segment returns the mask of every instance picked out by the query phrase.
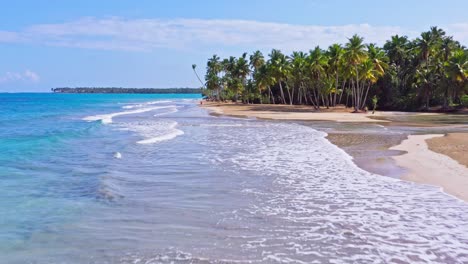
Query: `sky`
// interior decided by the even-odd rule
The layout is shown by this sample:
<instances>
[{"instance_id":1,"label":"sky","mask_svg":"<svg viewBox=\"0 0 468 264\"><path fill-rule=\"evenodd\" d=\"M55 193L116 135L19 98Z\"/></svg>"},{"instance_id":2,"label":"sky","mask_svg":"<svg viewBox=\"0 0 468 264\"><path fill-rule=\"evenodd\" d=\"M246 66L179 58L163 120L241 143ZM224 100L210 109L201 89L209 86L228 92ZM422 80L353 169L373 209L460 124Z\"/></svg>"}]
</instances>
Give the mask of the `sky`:
<instances>
[{"instance_id":1,"label":"sky","mask_svg":"<svg viewBox=\"0 0 468 264\"><path fill-rule=\"evenodd\" d=\"M409 0L377 1L359 0L349 1L327 0L239 0L235 1L209 0L192 1L188 0L50 0L46 1L28 0L0 0L0 92L46 92L55 87L161 87L200 87L199 83L191 68L191 64L197 64L199 74L203 75L207 59L216 53L219 57L238 56L245 52L260 50L266 55L274 47L288 54L295 50L307 51L318 45L324 48L333 43L344 43L354 34L362 35L367 43L384 44L392 35L399 34L414 38L432 26L438 26L468 47L468 0Z\"/></svg>"}]
</instances>

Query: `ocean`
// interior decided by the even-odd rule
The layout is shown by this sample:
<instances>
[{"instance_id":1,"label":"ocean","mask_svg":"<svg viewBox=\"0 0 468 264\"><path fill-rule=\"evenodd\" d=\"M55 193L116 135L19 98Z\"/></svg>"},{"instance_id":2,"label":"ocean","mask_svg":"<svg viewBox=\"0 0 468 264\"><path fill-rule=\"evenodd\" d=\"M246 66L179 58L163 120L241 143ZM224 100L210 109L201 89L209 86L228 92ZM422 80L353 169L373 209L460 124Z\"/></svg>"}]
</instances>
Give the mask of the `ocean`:
<instances>
[{"instance_id":1,"label":"ocean","mask_svg":"<svg viewBox=\"0 0 468 264\"><path fill-rule=\"evenodd\" d=\"M0 94L0 263L428 263L468 263L468 204L445 193L439 188L372 174L357 167L350 156L327 140L320 124L309 124L211 116L205 109L198 107L200 95L65 94Z\"/></svg>"}]
</instances>

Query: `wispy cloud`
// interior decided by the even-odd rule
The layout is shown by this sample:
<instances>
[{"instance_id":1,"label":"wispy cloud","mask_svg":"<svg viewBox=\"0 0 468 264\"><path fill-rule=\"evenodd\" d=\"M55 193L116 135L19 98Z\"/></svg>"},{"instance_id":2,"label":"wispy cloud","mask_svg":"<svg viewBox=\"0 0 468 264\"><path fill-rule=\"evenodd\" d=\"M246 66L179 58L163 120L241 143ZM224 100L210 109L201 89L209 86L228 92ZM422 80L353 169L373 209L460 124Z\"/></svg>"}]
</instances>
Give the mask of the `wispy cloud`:
<instances>
[{"instance_id":1,"label":"wispy cloud","mask_svg":"<svg viewBox=\"0 0 468 264\"><path fill-rule=\"evenodd\" d=\"M343 43L355 33L365 37L366 41L381 44L392 35L397 34L413 37L417 36L419 32L399 27L389 26L374 26L367 24L358 24L335 26L301 25L262 22L246 20L214 20L192 19L174 19L170 20L158 19L134 19L112 18L101 19L93 18L85 18L65 23L34 25L17 32L0 31L0 42L24 42L45 45L94 49L125 50L148 51L160 48L183 49L191 49L206 48L218 46L241 47L250 49L279 48L287 51L294 50L307 50L317 45L326 46L336 42ZM464 43L468 42L468 23L449 25L446 28L449 34L454 34L456 39Z\"/></svg>"},{"instance_id":2,"label":"wispy cloud","mask_svg":"<svg viewBox=\"0 0 468 264\"><path fill-rule=\"evenodd\" d=\"M0 83L5 83L21 81L32 82L39 82L40 78L40 76L35 72L28 70L23 71L25 72L8 72L4 73L6 74L0 75Z\"/></svg>"}]
</instances>

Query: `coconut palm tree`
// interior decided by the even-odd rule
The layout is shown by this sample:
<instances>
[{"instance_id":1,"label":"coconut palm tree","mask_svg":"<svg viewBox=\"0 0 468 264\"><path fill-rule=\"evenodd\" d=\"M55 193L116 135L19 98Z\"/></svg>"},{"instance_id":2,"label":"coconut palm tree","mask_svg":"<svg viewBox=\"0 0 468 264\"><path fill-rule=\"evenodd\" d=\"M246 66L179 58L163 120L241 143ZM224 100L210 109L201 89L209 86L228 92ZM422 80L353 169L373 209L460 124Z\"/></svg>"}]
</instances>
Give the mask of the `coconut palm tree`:
<instances>
[{"instance_id":1,"label":"coconut palm tree","mask_svg":"<svg viewBox=\"0 0 468 264\"><path fill-rule=\"evenodd\" d=\"M322 99L323 106L325 104L323 96L324 96L322 88L324 80L326 76L326 71L328 64L328 59L323 51L322 51L318 45L314 50L311 50L307 59L308 66L310 77L311 82L312 80L312 92L314 96L315 101L315 105L319 108L320 104L320 99Z\"/></svg>"},{"instance_id":2,"label":"coconut palm tree","mask_svg":"<svg viewBox=\"0 0 468 264\"><path fill-rule=\"evenodd\" d=\"M196 76L200 83L201 83L203 89L205 87L205 83L203 83L203 82L196 71L197 64L196 66L196 64L192 64L192 68Z\"/></svg>"},{"instance_id":3,"label":"coconut palm tree","mask_svg":"<svg viewBox=\"0 0 468 264\"><path fill-rule=\"evenodd\" d=\"M468 52L461 49L453 51L453 54L444 65L447 76L451 82L453 89L452 97L458 96L460 92L464 88L468 88Z\"/></svg>"},{"instance_id":4,"label":"coconut palm tree","mask_svg":"<svg viewBox=\"0 0 468 264\"><path fill-rule=\"evenodd\" d=\"M368 56L363 42L363 38L357 35L353 35L353 37L349 38L346 44L345 49L346 47L345 56L346 63L350 64L354 69L354 76L355 80L352 81L353 85L353 89L352 94L354 99L353 103L355 111L357 112L361 103L361 98L358 96L362 94L362 88L359 81L359 66L362 62L366 60Z\"/></svg>"},{"instance_id":5,"label":"coconut palm tree","mask_svg":"<svg viewBox=\"0 0 468 264\"><path fill-rule=\"evenodd\" d=\"M329 59L328 63L329 67L329 74L333 75L335 80L334 89L335 90L333 100L333 106L336 106L336 102L338 90L339 85L340 71L342 71L343 65L343 59L345 51L344 50L341 45L337 44L334 44L329 47L327 54Z\"/></svg>"},{"instance_id":6,"label":"coconut palm tree","mask_svg":"<svg viewBox=\"0 0 468 264\"><path fill-rule=\"evenodd\" d=\"M220 78L219 75L222 69L222 65L220 61L220 59L217 55L213 55L208 61L207 64L207 73L205 79L207 83L207 88L212 91L216 91L216 98L218 101L220 100L221 88Z\"/></svg>"},{"instance_id":7,"label":"coconut palm tree","mask_svg":"<svg viewBox=\"0 0 468 264\"><path fill-rule=\"evenodd\" d=\"M250 65L252 69L252 72L254 72L260 68L261 66L265 64L265 60L263 54L258 50L251 55L250 56Z\"/></svg>"},{"instance_id":8,"label":"coconut palm tree","mask_svg":"<svg viewBox=\"0 0 468 264\"><path fill-rule=\"evenodd\" d=\"M268 93L269 103L272 103L271 99L273 98L273 94L271 90L271 85L275 84L276 80L274 78L271 74L269 65L267 64L262 64L255 72L254 77L257 88L260 95L261 96L263 92L267 89L268 89ZM260 102L262 103L262 98L260 98ZM274 98L273 100L273 104L275 102Z\"/></svg>"},{"instance_id":9,"label":"coconut palm tree","mask_svg":"<svg viewBox=\"0 0 468 264\"><path fill-rule=\"evenodd\" d=\"M298 97L296 101L300 104L302 104L302 98L304 98L304 101L307 105L307 92L305 89L305 84L307 72L307 55L303 52L293 52L289 59L291 67L291 77L290 79L293 87L293 91L292 93L294 98L295 87L297 87L297 97Z\"/></svg>"},{"instance_id":10,"label":"coconut palm tree","mask_svg":"<svg viewBox=\"0 0 468 264\"><path fill-rule=\"evenodd\" d=\"M289 75L290 71L290 66L285 55L279 50L275 49L273 49L269 55L270 59L269 64L271 68L271 73L274 79L278 82L280 90L281 98L283 103L286 104L285 95L284 96L283 85L283 81L285 81ZM292 101L290 96L290 104L292 104Z\"/></svg>"}]
</instances>

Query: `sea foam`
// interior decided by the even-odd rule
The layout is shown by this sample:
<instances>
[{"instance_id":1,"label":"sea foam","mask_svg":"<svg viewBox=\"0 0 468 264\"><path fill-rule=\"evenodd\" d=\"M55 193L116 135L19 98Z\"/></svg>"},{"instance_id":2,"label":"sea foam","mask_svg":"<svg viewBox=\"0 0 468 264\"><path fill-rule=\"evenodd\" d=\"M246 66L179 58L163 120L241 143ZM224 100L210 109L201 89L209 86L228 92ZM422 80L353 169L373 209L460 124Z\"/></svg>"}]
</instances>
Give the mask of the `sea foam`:
<instances>
[{"instance_id":1,"label":"sea foam","mask_svg":"<svg viewBox=\"0 0 468 264\"><path fill-rule=\"evenodd\" d=\"M249 209L234 211L232 217L225 219L226 223L234 223L240 219L262 219L261 225L247 222L242 224L247 230L259 230L248 234L255 236L242 243L242 248L248 252L264 252L262 262L308 263L312 260L319 262L383 263L394 262L418 263L423 262L452 263L468 263L468 205L442 192L440 188L412 183L369 173L357 167L349 155L326 140L325 133L301 125L266 123L262 127L243 126L229 132L226 127L210 127L222 134L223 148L236 150L229 162L235 165L232 172L252 171L254 175L272 179L272 184L263 188L256 186L246 186L243 192L257 201ZM208 157L216 166L226 166L226 156ZM222 220L220 228L224 226Z\"/></svg>"},{"instance_id":2,"label":"sea foam","mask_svg":"<svg viewBox=\"0 0 468 264\"><path fill-rule=\"evenodd\" d=\"M171 108L175 107L174 105L170 105L168 106L157 106L151 107L139 108L134 110L118 112L114 113L98 115L88 116L84 118L83 119L83 120L88 121L100 121L104 124L109 124L113 122L113 118L118 116L136 114L152 111L160 109Z\"/></svg>"}]
</instances>

